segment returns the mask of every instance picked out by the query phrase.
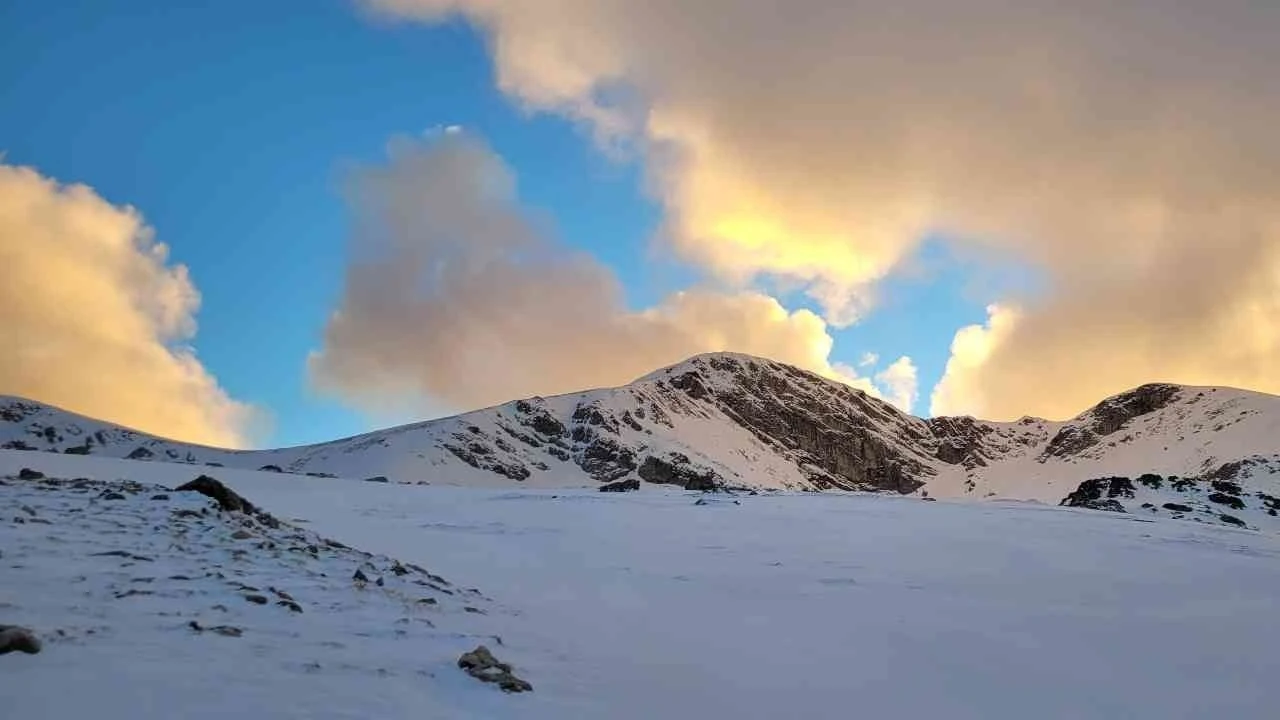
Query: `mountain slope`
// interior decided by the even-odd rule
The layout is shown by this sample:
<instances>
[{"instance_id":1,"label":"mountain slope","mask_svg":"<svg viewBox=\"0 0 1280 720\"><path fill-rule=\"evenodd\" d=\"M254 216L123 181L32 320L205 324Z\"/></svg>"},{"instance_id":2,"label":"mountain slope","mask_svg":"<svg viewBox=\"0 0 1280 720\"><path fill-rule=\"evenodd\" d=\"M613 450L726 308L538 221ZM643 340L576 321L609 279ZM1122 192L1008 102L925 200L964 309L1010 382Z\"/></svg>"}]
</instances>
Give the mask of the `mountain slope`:
<instances>
[{"instance_id":1,"label":"mountain slope","mask_svg":"<svg viewBox=\"0 0 1280 720\"><path fill-rule=\"evenodd\" d=\"M621 496L586 490L385 485L221 469L219 480L283 524L276 529L174 489L205 469L175 464L0 450L1 622L27 626L46 643L40 655L0 654L0 696L5 718L184 718L536 720L687 718L945 718L949 720L1123 718L1274 718L1275 668L1280 662L1280 631L1275 622L1280 536L1171 521L1140 523L1130 516L1019 503L922 502L914 498L780 492L733 497L651 489ZM482 643L533 685L534 691L511 696L466 676L455 661ZM49 478L22 479L25 466ZM280 605L285 592L303 611Z\"/></svg>"},{"instance_id":2,"label":"mountain slope","mask_svg":"<svg viewBox=\"0 0 1280 720\"><path fill-rule=\"evenodd\" d=\"M1065 422L1026 418L1013 423L987 422L966 417L916 418L862 392L785 364L743 355L720 353L698 356L616 388L517 401L448 418L407 425L317 445L261 451L233 451L168 441L17 398L0 399L0 447L194 463L359 478L382 475L396 481L471 484L590 485L627 478L699 489L715 487L870 490L938 496L1007 497L1058 503L1093 479L1154 474L1182 481L1162 483L1159 498L1113 497L1122 510L1142 509L1143 502L1184 504L1187 489L1206 489L1215 480L1241 484L1247 510L1273 510L1264 496L1280 496L1280 397L1230 389L1151 384L1114 397Z\"/></svg>"}]
</instances>

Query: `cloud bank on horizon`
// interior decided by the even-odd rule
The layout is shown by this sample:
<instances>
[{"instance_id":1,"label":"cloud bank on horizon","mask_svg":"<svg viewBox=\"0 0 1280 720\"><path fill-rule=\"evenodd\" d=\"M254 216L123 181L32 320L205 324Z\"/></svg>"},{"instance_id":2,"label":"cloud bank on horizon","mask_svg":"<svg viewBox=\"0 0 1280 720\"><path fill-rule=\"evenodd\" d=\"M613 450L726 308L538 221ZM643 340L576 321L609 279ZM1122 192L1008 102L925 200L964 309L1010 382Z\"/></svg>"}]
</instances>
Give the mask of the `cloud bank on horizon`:
<instances>
[{"instance_id":1,"label":"cloud bank on horizon","mask_svg":"<svg viewBox=\"0 0 1280 720\"><path fill-rule=\"evenodd\" d=\"M894 3L840 0L709 0L705 2L598 0L363 0L362 4L385 16L429 22L461 16L487 33L500 89L534 110L555 113L582 122L605 147L636 153L665 215L664 237L683 258L746 290L762 281L802 285L822 309L822 322L841 327L874 310L876 283L893 274L931 231L1017 258L1043 272L1048 286L1035 298L1008 297L992 307L988 323L958 330L944 380L932 393L932 411L1005 419L1028 414L1065 418L1108 394L1153 380L1280 389L1280 172L1280 89L1273 72L1280 64L1280 5L1239 0L1208 3L1175 0L1052 2L905 0ZM660 311L669 325L683 327L679 310Z\"/></svg>"},{"instance_id":2,"label":"cloud bank on horizon","mask_svg":"<svg viewBox=\"0 0 1280 720\"><path fill-rule=\"evenodd\" d=\"M244 447L259 416L253 408L230 398L184 342L195 334L194 316L201 300L183 265L169 265L166 248L134 209L112 205L85 185L61 185L28 167L0 164L0 327L4 327L5 349L0 354L0 393L31 397L89 416L108 419L136 429L195 442L228 447Z\"/></svg>"},{"instance_id":3,"label":"cloud bank on horizon","mask_svg":"<svg viewBox=\"0 0 1280 720\"><path fill-rule=\"evenodd\" d=\"M400 137L389 144L387 164L362 168L351 175L346 192L354 220L350 260L341 301L326 327L323 347L310 358L311 376L320 388L374 412L391 410L439 413L478 408L519 398L619 385L701 352L731 350L767 356L821 373L908 408L916 397L916 369L909 357L902 357L871 378L860 376L856 368L829 362L833 341L826 322L810 310L787 311L776 299L758 292L693 289L673 294L654 307L632 312L624 306L622 287L612 271L590 257L558 246L518 204L513 173L482 140L455 128L420 139Z\"/></svg>"}]
</instances>

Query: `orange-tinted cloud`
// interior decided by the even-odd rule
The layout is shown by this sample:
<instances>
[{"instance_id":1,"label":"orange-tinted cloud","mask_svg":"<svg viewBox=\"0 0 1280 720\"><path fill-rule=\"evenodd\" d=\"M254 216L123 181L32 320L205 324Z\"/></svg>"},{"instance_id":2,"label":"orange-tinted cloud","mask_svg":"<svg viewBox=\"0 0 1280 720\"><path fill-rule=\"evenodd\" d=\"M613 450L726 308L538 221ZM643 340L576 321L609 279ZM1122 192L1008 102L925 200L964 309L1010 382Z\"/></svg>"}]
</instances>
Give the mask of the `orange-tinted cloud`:
<instances>
[{"instance_id":1,"label":"orange-tinted cloud","mask_svg":"<svg viewBox=\"0 0 1280 720\"><path fill-rule=\"evenodd\" d=\"M348 187L356 225L344 294L326 329L324 345L311 359L312 376L320 387L371 409L405 409L405 398L434 412L470 409L518 398L624 384L657 368L701 352L729 350L762 355L798 365L880 394L871 380L829 362L832 341L826 322L809 310L788 311L773 298L756 292L723 293L700 288L678 293L643 311L627 310L617 278L593 259L558 246L541 233L516 201L514 179L502 161L475 137L453 130L422 141L402 139L392 144L389 164L359 170ZM895 365L888 385L895 399L909 398L902 364Z\"/></svg>"},{"instance_id":2,"label":"orange-tinted cloud","mask_svg":"<svg viewBox=\"0 0 1280 720\"><path fill-rule=\"evenodd\" d=\"M60 185L31 168L0 164L0 326L5 340L0 345L0 392L52 403L69 410L176 439L223 446L243 446L253 413L250 408L229 398L184 342L194 335L199 296L182 265L169 265L166 246L158 243L135 209L111 205L85 185Z\"/></svg>"},{"instance_id":3,"label":"orange-tinted cloud","mask_svg":"<svg viewBox=\"0 0 1280 720\"><path fill-rule=\"evenodd\" d=\"M1017 326L942 392L950 410L1062 415L1130 385L1153 379L1234 384L1273 390L1280 317L1271 311L1280 292L1274 261L1280 205L1280 82L1280 3L1249 0L1085 0L1078 2L979 0L797 0L648 0L364 0L387 15L433 22L456 13L483 29L491 42L499 87L529 107L579 119L601 139L636 152L667 218L666 235L683 256L733 282L772 279L805 285L833 325L853 321L873 306L875 285L913 252L925 232L942 231L1034 267L1048 282L1040 298L1001 298L1002 306L1020 308Z\"/></svg>"}]
</instances>

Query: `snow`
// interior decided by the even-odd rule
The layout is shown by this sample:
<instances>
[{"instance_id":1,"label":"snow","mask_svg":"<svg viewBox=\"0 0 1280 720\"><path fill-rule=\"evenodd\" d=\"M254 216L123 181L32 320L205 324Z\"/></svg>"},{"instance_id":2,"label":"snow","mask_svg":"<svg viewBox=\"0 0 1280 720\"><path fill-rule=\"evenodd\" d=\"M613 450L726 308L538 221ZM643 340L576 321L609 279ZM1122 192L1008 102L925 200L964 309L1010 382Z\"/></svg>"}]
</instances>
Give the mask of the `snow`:
<instances>
[{"instance_id":1,"label":"snow","mask_svg":"<svg viewBox=\"0 0 1280 720\"><path fill-rule=\"evenodd\" d=\"M1280 665L1280 632L1274 622L1274 600L1280 592L1280 537L1272 534L1020 502L963 503L856 494L773 493L699 496L670 488L618 495L579 489L487 488L384 484L3 450L0 476L31 466L58 477L122 478L173 486L206 469L279 518L375 555L335 552L295 564L258 551L232 561L225 517L206 520L180 550L170 549L170 503L200 506L201 497L151 502L147 493L111 503L13 481L0 490L0 621L72 632L36 656L0 655L0 703L7 717L533 718L814 717L1080 718L1273 717L1273 669ZM348 578L365 560L385 569L390 557L419 565L489 599L444 596L429 612L404 604L411 585L356 589ZM306 607L303 614L248 603L217 578L167 588L163 597L113 597L136 576L194 575L215 564L244 571L243 583L287 589ZM453 665L458 655L483 641L535 687L534 693L509 696L467 677ZM189 619L242 626L243 638L219 637L186 629ZM151 564L88 555L116 547L155 558ZM54 524L9 523L25 504ZM428 618L435 624L396 625L401 618Z\"/></svg>"}]
</instances>

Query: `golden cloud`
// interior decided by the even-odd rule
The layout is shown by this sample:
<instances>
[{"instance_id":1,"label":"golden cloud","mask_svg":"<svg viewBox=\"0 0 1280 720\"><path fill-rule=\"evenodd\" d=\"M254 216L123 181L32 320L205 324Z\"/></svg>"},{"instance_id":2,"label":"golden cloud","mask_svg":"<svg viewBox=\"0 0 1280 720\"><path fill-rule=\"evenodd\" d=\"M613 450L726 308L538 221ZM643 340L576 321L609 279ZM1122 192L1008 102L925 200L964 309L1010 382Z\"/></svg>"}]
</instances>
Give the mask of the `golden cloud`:
<instances>
[{"instance_id":1,"label":"golden cloud","mask_svg":"<svg viewBox=\"0 0 1280 720\"><path fill-rule=\"evenodd\" d=\"M168 265L167 252L133 208L113 206L84 185L60 185L31 168L0 164L0 324L7 338L0 350L0 392L47 402L72 411L176 439L222 446L243 446L253 411L228 397L187 346L180 344L194 335L199 296L183 265Z\"/></svg>"},{"instance_id":2,"label":"golden cloud","mask_svg":"<svg viewBox=\"0 0 1280 720\"><path fill-rule=\"evenodd\" d=\"M729 350L766 356L803 367L880 395L873 381L828 361L833 341L826 322L810 310L787 311L775 298L759 293L695 289L673 294L652 308L634 312L624 306L622 289L610 271L587 256L572 253L546 238L516 202L514 180L508 168L479 139L457 130L420 141L404 139L391 143L389 163L355 173L348 192L355 221L350 264L341 301L326 328L323 347L311 357L311 373L319 387L376 411L458 411L526 397L618 385L698 353ZM905 376L911 362L905 358L894 365L884 384L896 401L914 399L914 375Z\"/></svg>"},{"instance_id":3,"label":"golden cloud","mask_svg":"<svg viewBox=\"0 0 1280 720\"><path fill-rule=\"evenodd\" d=\"M1018 322L978 365L959 360L969 380L950 380L941 405L956 411L985 408L999 415L1071 413L1108 393L1151 379L1236 384L1271 390L1280 320L1270 311L1280 291L1273 260L1280 206L1280 86L1274 79L1280 58L1280 3L1232 0L1211 3L1158 0L1059 2L797 0L646 0L364 0L382 14L431 22L459 14L484 30L491 42L499 86L533 109L559 113L585 123L601 138L636 150L667 219L666 237L685 257L736 283L767 279L806 286L832 324L848 324L869 310L876 282L895 271L928 232L942 231L1032 265L1048 279L1042 298L1002 298L1001 305L1020 308Z\"/></svg>"}]
</instances>

